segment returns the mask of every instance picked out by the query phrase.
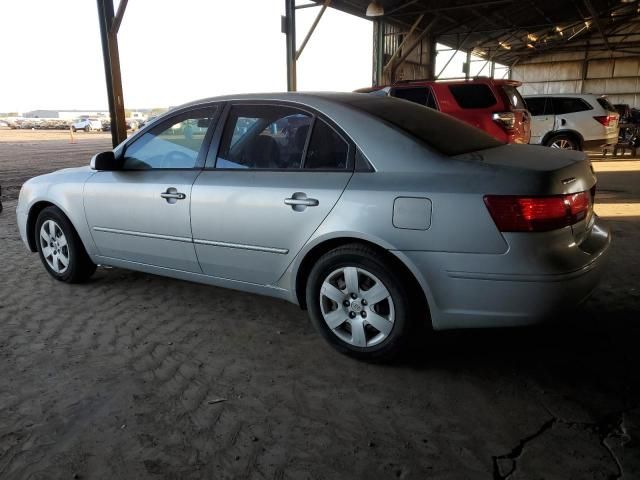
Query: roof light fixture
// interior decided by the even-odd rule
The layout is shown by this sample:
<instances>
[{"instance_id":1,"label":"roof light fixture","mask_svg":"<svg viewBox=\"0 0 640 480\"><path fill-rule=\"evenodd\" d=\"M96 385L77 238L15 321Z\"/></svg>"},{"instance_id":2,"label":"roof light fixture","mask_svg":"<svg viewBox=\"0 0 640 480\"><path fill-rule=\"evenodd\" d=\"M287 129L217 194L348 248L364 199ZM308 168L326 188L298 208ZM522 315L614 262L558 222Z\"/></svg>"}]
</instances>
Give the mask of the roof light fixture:
<instances>
[{"instance_id":1,"label":"roof light fixture","mask_svg":"<svg viewBox=\"0 0 640 480\"><path fill-rule=\"evenodd\" d=\"M364 14L368 17L374 17L383 16L384 14L384 9L382 5L376 0L372 0L369 4L366 10L366 14Z\"/></svg>"}]
</instances>

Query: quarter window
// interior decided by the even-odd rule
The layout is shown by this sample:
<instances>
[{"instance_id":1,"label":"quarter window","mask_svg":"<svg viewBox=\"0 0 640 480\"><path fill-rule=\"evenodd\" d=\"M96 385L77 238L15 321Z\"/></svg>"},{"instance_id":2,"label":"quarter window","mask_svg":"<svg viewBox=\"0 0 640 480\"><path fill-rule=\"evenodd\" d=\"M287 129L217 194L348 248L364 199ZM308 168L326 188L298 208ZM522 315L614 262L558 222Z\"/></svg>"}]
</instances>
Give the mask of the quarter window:
<instances>
[{"instance_id":1,"label":"quarter window","mask_svg":"<svg viewBox=\"0 0 640 480\"><path fill-rule=\"evenodd\" d=\"M237 105L232 107L226 123L215 168L258 169L300 169L302 164L302 158L309 134L312 115L289 107L260 105Z\"/></svg>"},{"instance_id":2,"label":"quarter window","mask_svg":"<svg viewBox=\"0 0 640 480\"><path fill-rule=\"evenodd\" d=\"M198 156L208 128L212 118L212 112L209 111L201 115L191 113L178 116L168 125L164 123L146 133L126 148L123 169L128 170L171 169L190 169L196 167Z\"/></svg>"},{"instance_id":3,"label":"quarter window","mask_svg":"<svg viewBox=\"0 0 640 480\"><path fill-rule=\"evenodd\" d=\"M348 154L348 145L342 137L337 133L326 123L320 119L316 119L313 128L312 134L306 154L304 165L304 169L345 169L347 166Z\"/></svg>"}]
</instances>

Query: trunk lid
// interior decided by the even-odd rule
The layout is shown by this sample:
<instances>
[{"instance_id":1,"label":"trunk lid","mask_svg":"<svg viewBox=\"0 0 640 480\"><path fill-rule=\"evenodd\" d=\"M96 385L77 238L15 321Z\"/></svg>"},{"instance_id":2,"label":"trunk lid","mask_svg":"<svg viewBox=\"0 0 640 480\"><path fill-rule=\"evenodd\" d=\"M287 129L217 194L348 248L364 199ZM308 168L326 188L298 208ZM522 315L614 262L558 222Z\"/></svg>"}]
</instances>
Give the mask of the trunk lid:
<instances>
[{"instance_id":1,"label":"trunk lid","mask_svg":"<svg viewBox=\"0 0 640 480\"><path fill-rule=\"evenodd\" d=\"M595 192L596 178L589 159L584 152L562 150L532 145L506 145L453 157L462 160L479 162L494 170L493 190L485 193L489 195L509 195L548 196L574 194L582 192L589 192L591 203L586 217L571 226L576 242L581 242L593 225L593 203Z\"/></svg>"}]
</instances>

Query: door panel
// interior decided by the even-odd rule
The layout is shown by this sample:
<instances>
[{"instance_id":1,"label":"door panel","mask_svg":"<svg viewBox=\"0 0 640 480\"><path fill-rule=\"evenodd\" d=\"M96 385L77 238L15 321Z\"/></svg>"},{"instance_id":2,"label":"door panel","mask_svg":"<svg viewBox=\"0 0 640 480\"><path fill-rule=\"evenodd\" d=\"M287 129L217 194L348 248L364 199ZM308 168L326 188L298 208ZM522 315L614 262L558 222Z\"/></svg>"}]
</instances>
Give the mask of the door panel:
<instances>
[{"instance_id":1,"label":"door panel","mask_svg":"<svg viewBox=\"0 0 640 480\"><path fill-rule=\"evenodd\" d=\"M334 206L347 184L353 172L271 171L247 171L207 170L200 175L193 186L191 211L193 234L197 255L204 274L261 284L271 284L277 281L298 252ZM317 206L307 206L303 204L313 204L317 199Z\"/></svg>"},{"instance_id":2,"label":"door panel","mask_svg":"<svg viewBox=\"0 0 640 480\"><path fill-rule=\"evenodd\" d=\"M100 255L124 260L193 272L200 272L191 235L189 208L192 186L200 170L149 170L145 171L96 172L85 185L84 200L86 217ZM185 198L163 198L160 194L165 193L184 194Z\"/></svg>"},{"instance_id":3,"label":"door panel","mask_svg":"<svg viewBox=\"0 0 640 480\"><path fill-rule=\"evenodd\" d=\"M190 206L192 186L203 165L207 143L205 139L213 127L218 109L216 105L176 113L125 145L122 155L122 169L117 171L101 171L92 176L85 185L84 200L86 218L100 255L123 260L191 272L201 272L193 246L190 222Z\"/></svg>"},{"instance_id":4,"label":"door panel","mask_svg":"<svg viewBox=\"0 0 640 480\"><path fill-rule=\"evenodd\" d=\"M555 130L554 122L555 124L555 119L554 115L542 115L538 116L531 116L531 138L530 143L535 144L539 144L542 140L546 133Z\"/></svg>"}]
</instances>

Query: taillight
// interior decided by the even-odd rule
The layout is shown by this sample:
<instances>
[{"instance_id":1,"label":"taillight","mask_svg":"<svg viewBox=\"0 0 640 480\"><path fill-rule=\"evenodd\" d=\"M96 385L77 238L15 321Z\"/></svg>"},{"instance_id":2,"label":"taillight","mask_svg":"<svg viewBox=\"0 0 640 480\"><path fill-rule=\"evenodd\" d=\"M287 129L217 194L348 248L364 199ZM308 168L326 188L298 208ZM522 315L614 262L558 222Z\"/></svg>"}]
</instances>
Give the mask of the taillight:
<instances>
[{"instance_id":1,"label":"taillight","mask_svg":"<svg viewBox=\"0 0 640 480\"><path fill-rule=\"evenodd\" d=\"M502 127L507 130L511 130L515 127L516 119L516 115L512 112L497 112L492 114L492 119Z\"/></svg>"},{"instance_id":2,"label":"taillight","mask_svg":"<svg viewBox=\"0 0 640 480\"><path fill-rule=\"evenodd\" d=\"M609 126L615 126L617 121L618 117L617 115L608 115L604 116L594 116L593 118L604 126L608 127Z\"/></svg>"},{"instance_id":3,"label":"taillight","mask_svg":"<svg viewBox=\"0 0 640 480\"><path fill-rule=\"evenodd\" d=\"M554 230L575 224L586 217L592 205L592 192L587 191L573 194L534 197L505 195L489 195L484 197L485 203L498 229L503 232L536 232Z\"/></svg>"}]
</instances>

